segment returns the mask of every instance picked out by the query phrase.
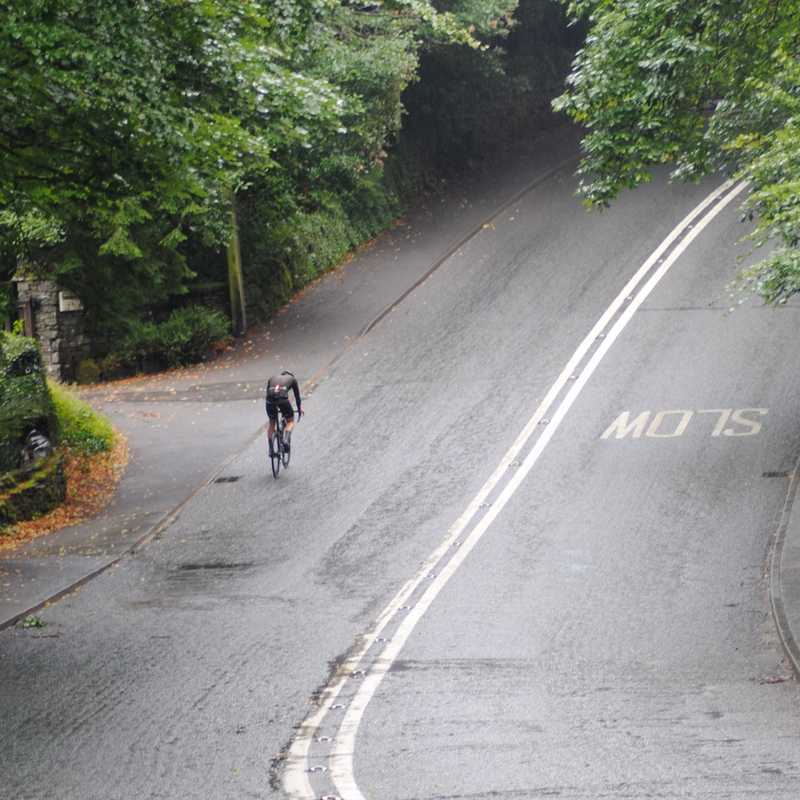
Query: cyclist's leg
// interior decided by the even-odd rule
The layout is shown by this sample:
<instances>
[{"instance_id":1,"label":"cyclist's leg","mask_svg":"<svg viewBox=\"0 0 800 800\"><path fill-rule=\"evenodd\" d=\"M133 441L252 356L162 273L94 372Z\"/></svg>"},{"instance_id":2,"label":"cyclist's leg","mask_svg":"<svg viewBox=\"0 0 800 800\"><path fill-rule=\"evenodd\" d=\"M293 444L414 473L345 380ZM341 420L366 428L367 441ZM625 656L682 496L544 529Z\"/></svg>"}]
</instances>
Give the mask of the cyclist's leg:
<instances>
[{"instance_id":1,"label":"cyclist's leg","mask_svg":"<svg viewBox=\"0 0 800 800\"><path fill-rule=\"evenodd\" d=\"M284 445L287 451L290 449L291 432L294 426L294 412L290 402L288 400L281 404L281 411L283 414L285 424L284 429Z\"/></svg>"},{"instance_id":2,"label":"cyclist's leg","mask_svg":"<svg viewBox=\"0 0 800 800\"><path fill-rule=\"evenodd\" d=\"M285 430L288 434L293 429L295 422L294 410L289 400L286 400L281 409L283 411L285 422Z\"/></svg>"}]
</instances>

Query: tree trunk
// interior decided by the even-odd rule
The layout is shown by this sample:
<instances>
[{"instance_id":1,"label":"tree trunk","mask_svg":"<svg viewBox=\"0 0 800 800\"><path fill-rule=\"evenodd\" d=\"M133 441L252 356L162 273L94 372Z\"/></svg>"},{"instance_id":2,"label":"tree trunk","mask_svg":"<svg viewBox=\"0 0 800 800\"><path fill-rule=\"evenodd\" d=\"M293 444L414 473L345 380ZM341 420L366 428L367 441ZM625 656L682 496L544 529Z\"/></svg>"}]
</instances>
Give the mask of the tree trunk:
<instances>
[{"instance_id":1,"label":"tree trunk","mask_svg":"<svg viewBox=\"0 0 800 800\"><path fill-rule=\"evenodd\" d=\"M245 333L247 325L245 304L244 285L241 263L241 255L238 231L235 194L231 196L231 235L227 250L229 288L231 309L232 329L234 336L240 337Z\"/></svg>"}]
</instances>

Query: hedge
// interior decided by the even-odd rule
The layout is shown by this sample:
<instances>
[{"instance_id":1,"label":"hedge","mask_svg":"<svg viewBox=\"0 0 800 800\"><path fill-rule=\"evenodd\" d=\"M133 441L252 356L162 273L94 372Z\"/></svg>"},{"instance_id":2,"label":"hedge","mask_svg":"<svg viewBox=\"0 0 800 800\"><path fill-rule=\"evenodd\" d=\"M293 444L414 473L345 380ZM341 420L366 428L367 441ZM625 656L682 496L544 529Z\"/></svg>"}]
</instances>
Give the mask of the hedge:
<instances>
[{"instance_id":1,"label":"hedge","mask_svg":"<svg viewBox=\"0 0 800 800\"><path fill-rule=\"evenodd\" d=\"M18 471L4 474L0 479L0 534L5 526L38 516L51 510L65 499L66 491L66 482L62 453L55 452L29 473Z\"/></svg>"}]
</instances>

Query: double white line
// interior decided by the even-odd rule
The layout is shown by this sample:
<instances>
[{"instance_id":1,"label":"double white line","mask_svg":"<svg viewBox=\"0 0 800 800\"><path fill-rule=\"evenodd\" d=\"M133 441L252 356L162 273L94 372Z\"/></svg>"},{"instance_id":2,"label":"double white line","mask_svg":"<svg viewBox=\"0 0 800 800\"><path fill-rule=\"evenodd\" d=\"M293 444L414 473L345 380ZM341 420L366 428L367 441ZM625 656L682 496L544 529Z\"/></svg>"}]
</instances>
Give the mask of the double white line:
<instances>
[{"instance_id":1,"label":"double white line","mask_svg":"<svg viewBox=\"0 0 800 800\"><path fill-rule=\"evenodd\" d=\"M695 207L675 228L639 268L582 341L534 413L484 485L449 530L442 544L431 554L414 577L406 583L380 615L372 631L364 637L354 654L345 662L323 692L319 707L305 719L287 754L283 785L292 800L312 800L321 796L349 800L365 800L354 778L353 765L355 738L366 707L423 615L517 490L538 459L593 373L638 309L675 262L701 232L747 185L727 181ZM329 776L336 794L324 795L313 790L309 777L316 772ZM331 744L327 757L308 759L313 740ZM516 471L510 469L537 429L542 432ZM543 430L539 426L572 377L574 381ZM489 496L505 480L501 490L486 511L464 535ZM383 643L374 658L366 659L368 652ZM355 685L346 702L336 699ZM594 347L592 354L579 374L575 373ZM392 627L392 636L384 641L383 632ZM319 737L324 725L325 732L330 725L330 735ZM646 281L634 298L633 294L642 282Z\"/></svg>"}]
</instances>

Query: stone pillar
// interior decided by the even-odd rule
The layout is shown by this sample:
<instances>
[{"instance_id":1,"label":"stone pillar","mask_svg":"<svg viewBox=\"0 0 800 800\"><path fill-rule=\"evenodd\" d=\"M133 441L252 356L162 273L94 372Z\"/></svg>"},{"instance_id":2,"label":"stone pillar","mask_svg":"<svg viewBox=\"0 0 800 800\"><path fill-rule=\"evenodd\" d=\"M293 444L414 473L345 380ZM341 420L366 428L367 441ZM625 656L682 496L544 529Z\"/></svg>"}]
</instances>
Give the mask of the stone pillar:
<instances>
[{"instance_id":1,"label":"stone pillar","mask_svg":"<svg viewBox=\"0 0 800 800\"><path fill-rule=\"evenodd\" d=\"M60 289L55 282L22 275L14 278L16 285L19 306L32 308L33 334L38 341L42 354L43 365L48 375L59 380L70 381L75 379L79 362L88 355L88 341L84 333L83 308L77 297Z\"/></svg>"}]
</instances>

